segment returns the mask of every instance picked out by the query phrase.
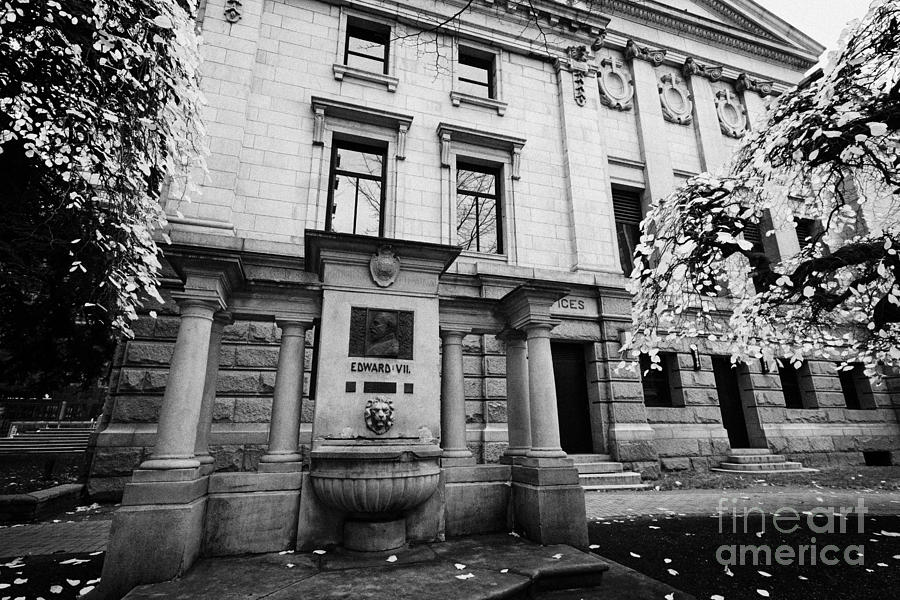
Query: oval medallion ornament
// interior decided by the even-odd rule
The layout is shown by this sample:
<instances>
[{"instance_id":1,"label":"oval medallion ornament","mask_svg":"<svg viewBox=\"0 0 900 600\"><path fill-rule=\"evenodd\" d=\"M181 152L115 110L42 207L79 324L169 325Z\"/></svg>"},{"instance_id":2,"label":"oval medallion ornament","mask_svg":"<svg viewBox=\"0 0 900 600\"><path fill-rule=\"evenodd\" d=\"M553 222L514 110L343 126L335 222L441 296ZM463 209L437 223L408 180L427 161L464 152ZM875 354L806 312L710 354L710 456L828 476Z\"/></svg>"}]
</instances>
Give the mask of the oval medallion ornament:
<instances>
[{"instance_id":1,"label":"oval medallion ornament","mask_svg":"<svg viewBox=\"0 0 900 600\"><path fill-rule=\"evenodd\" d=\"M634 94L634 89L628 74L622 69L622 65L612 58L604 58L601 62L601 69L597 76L600 89L600 99L602 104L614 109L624 111L629 110L632 106L632 101Z\"/></svg>"},{"instance_id":2,"label":"oval medallion ornament","mask_svg":"<svg viewBox=\"0 0 900 600\"><path fill-rule=\"evenodd\" d=\"M383 396L378 396L367 402L364 416L366 427L377 435L382 435L389 431L393 424L393 408L392 401Z\"/></svg>"},{"instance_id":3,"label":"oval medallion ornament","mask_svg":"<svg viewBox=\"0 0 900 600\"><path fill-rule=\"evenodd\" d=\"M664 118L668 121L679 124L684 125L690 124L692 120L693 103L690 94L681 86L682 81L676 78L670 73L663 75L660 79L659 92Z\"/></svg>"},{"instance_id":4,"label":"oval medallion ornament","mask_svg":"<svg viewBox=\"0 0 900 600\"><path fill-rule=\"evenodd\" d=\"M380 287L388 287L394 283L400 271L400 262L390 246L381 246L378 251L370 260L370 271L373 281Z\"/></svg>"},{"instance_id":5,"label":"oval medallion ornament","mask_svg":"<svg viewBox=\"0 0 900 600\"><path fill-rule=\"evenodd\" d=\"M738 138L743 137L746 131L746 112L741 103L727 90L721 90L716 93L716 109L719 119L722 132L731 137Z\"/></svg>"}]
</instances>

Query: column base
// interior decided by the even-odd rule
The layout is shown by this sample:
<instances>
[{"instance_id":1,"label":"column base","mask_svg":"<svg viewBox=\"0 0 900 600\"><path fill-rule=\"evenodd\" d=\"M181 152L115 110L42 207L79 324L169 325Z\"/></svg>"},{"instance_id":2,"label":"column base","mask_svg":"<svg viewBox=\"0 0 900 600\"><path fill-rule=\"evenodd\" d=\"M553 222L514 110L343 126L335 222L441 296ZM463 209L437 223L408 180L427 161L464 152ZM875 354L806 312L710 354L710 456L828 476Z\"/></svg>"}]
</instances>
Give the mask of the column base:
<instances>
[{"instance_id":1,"label":"column base","mask_svg":"<svg viewBox=\"0 0 900 600\"><path fill-rule=\"evenodd\" d=\"M188 469L200 467L201 463L197 458L166 458L152 458L142 462L139 468L145 470L159 470L182 469Z\"/></svg>"},{"instance_id":2,"label":"column base","mask_svg":"<svg viewBox=\"0 0 900 600\"><path fill-rule=\"evenodd\" d=\"M192 502L181 504L125 506L117 510L113 517L108 547L100 583L95 597L107 599L121 598L137 585L167 581L184 574L199 556L206 503L206 498L202 497Z\"/></svg>"},{"instance_id":3,"label":"column base","mask_svg":"<svg viewBox=\"0 0 900 600\"><path fill-rule=\"evenodd\" d=\"M526 456L536 458L564 458L568 455L560 448L533 448L527 451Z\"/></svg>"},{"instance_id":4,"label":"column base","mask_svg":"<svg viewBox=\"0 0 900 600\"><path fill-rule=\"evenodd\" d=\"M266 453L259 459L260 463L293 463L302 461L302 456L298 453L293 452L289 453Z\"/></svg>"},{"instance_id":5,"label":"column base","mask_svg":"<svg viewBox=\"0 0 900 600\"><path fill-rule=\"evenodd\" d=\"M587 548L588 540L584 492L578 481L578 471L573 467L548 467L542 468L513 466L512 486L514 525L516 530L532 541L545 545L552 544L567 544L580 548Z\"/></svg>"}]
</instances>

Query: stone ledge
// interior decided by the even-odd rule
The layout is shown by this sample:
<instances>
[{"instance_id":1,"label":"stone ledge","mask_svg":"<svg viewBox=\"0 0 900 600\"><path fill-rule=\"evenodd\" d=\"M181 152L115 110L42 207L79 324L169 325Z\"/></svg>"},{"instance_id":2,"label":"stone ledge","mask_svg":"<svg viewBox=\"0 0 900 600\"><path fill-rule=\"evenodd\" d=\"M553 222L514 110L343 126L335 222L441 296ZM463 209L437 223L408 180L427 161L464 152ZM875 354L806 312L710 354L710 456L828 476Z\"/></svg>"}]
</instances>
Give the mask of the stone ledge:
<instances>
[{"instance_id":1,"label":"stone ledge","mask_svg":"<svg viewBox=\"0 0 900 600\"><path fill-rule=\"evenodd\" d=\"M301 489L302 472L270 473L248 472L229 472L227 473L215 473L210 476L208 494L215 494L293 490Z\"/></svg>"},{"instance_id":2,"label":"stone ledge","mask_svg":"<svg viewBox=\"0 0 900 600\"><path fill-rule=\"evenodd\" d=\"M25 494L0 495L0 522L14 522L31 521L68 507L75 504L82 496L85 490L85 484L65 484Z\"/></svg>"}]
</instances>

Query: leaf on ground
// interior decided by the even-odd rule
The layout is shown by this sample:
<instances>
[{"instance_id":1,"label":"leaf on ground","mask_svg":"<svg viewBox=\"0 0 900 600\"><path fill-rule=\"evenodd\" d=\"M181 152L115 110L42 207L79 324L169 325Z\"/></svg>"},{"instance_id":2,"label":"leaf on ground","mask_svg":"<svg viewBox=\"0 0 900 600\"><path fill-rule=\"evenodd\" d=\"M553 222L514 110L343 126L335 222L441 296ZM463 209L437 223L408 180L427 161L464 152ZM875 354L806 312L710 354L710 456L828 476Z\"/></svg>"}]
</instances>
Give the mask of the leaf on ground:
<instances>
[{"instance_id":1,"label":"leaf on ground","mask_svg":"<svg viewBox=\"0 0 900 600\"><path fill-rule=\"evenodd\" d=\"M292 554L295 552L292 550L286 550L278 553L280 555Z\"/></svg>"},{"instance_id":2,"label":"leaf on ground","mask_svg":"<svg viewBox=\"0 0 900 600\"><path fill-rule=\"evenodd\" d=\"M4 583L0 583L0 589L5 589L11 586L11 584Z\"/></svg>"},{"instance_id":3,"label":"leaf on ground","mask_svg":"<svg viewBox=\"0 0 900 600\"><path fill-rule=\"evenodd\" d=\"M802 576L798 576L798 579L805 581L808 581L808 578L801 575Z\"/></svg>"},{"instance_id":4,"label":"leaf on ground","mask_svg":"<svg viewBox=\"0 0 900 600\"><path fill-rule=\"evenodd\" d=\"M900 537L900 533L882 530L881 529L880 534L881 535L889 537Z\"/></svg>"},{"instance_id":5,"label":"leaf on ground","mask_svg":"<svg viewBox=\"0 0 900 600\"><path fill-rule=\"evenodd\" d=\"M761 596L765 597L769 597L770 595L768 591L761 589L757 589L756 592Z\"/></svg>"},{"instance_id":6,"label":"leaf on ground","mask_svg":"<svg viewBox=\"0 0 900 600\"><path fill-rule=\"evenodd\" d=\"M660 527L651 525L647 527L650 529L654 529L656 530L660 529Z\"/></svg>"},{"instance_id":7,"label":"leaf on ground","mask_svg":"<svg viewBox=\"0 0 900 600\"><path fill-rule=\"evenodd\" d=\"M90 592L94 589L94 586L86 586L79 591L79 596L82 596L89 593Z\"/></svg>"},{"instance_id":8,"label":"leaf on ground","mask_svg":"<svg viewBox=\"0 0 900 600\"><path fill-rule=\"evenodd\" d=\"M286 568L293 568L297 565L296 564L292 563L286 563Z\"/></svg>"},{"instance_id":9,"label":"leaf on ground","mask_svg":"<svg viewBox=\"0 0 900 600\"><path fill-rule=\"evenodd\" d=\"M559 553L554 555L553 554L552 558L558 560L562 558L563 554Z\"/></svg>"},{"instance_id":10,"label":"leaf on ground","mask_svg":"<svg viewBox=\"0 0 900 600\"><path fill-rule=\"evenodd\" d=\"M463 570L466 568L466 564L456 563L454 565L457 570Z\"/></svg>"},{"instance_id":11,"label":"leaf on ground","mask_svg":"<svg viewBox=\"0 0 900 600\"><path fill-rule=\"evenodd\" d=\"M507 568L505 568L500 570L500 573L508 573L509 569Z\"/></svg>"},{"instance_id":12,"label":"leaf on ground","mask_svg":"<svg viewBox=\"0 0 900 600\"><path fill-rule=\"evenodd\" d=\"M80 584L80 580L76 580L66 579L67 583L71 586L74 587L79 585Z\"/></svg>"},{"instance_id":13,"label":"leaf on ground","mask_svg":"<svg viewBox=\"0 0 900 600\"><path fill-rule=\"evenodd\" d=\"M670 593L665 595L665 599L668 600L674 600L674 593Z\"/></svg>"},{"instance_id":14,"label":"leaf on ground","mask_svg":"<svg viewBox=\"0 0 900 600\"><path fill-rule=\"evenodd\" d=\"M316 549L318 550L313 550L313 554L322 555L326 554L326 551L324 550L320 550Z\"/></svg>"},{"instance_id":15,"label":"leaf on ground","mask_svg":"<svg viewBox=\"0 0 900 600\"><path fill-rule=\"evenodd\" d=\"M14 584L19 585L26 583L27 583L28 579L26 578L16 578L13 582Z\"/></svg>"},{"instance_id":16,"label":"leaf on ground","mask_svg":"<svg viewBox=\"0 0 900 600\"><path fill-rule=\"evenodd\" d=\"M724 571L724 573L728 576L733 577L734 575L734 573L733 573L728 565L726 565Z\"/></svg>"},{"instance_id":17,"label":"leaf on ground","mask_svg":"<svg viewBox=\"0 0 900 600\"><path fill-rule=\"evenodd\" d=\"M710 600L725 600L723 595L715 594L713 595L711 595Z\"/></svg>"},{"instance_id":18,"label":"leaf on ground","mask_svg":"<svg viewBox=\"0 0 900 600\"><path fill-rule=\"evenodd\" d=\"M758 573L763 576L765 577L769 577L773 576L769 573L761 570L758 570Z\"/></svg>"},{"instance_id":19,"label":"leaf on ground","mask_svg":"<svg viewBox=\"0 0 900 600\"><path fill-rule=\"evenodd\" d=\"M638 554L634 552L630 552L630 556L634 557L635 558L640 558L642 557Z\"/></svg>"},{"instance_id":20,"label":"leaf on ground","mask_svg":"<svg viewBox=\"0 0 900 600\"><path fill-rule=\"evenodd\" d=\"M96 552L90 553L89 556L96 556L104 553L102 552L104 551L98 551Z\"/></svg>"},{"instance_id":21,"label":"leaf on ground","mask_svg":"<svg viewBox=\"0 0 900 600\"><path fill-rule=\"evenodd\" d=\"M514 532L509 532L509 535L515 537L520 537L520 535L518 533Z\"/></svg>"},{"instance_id":22,"label":"leaf on ground","mask_svg":"<svg viewBox=\"0 0 900 600\"><path fill-rule=\"evenodd\" d=\"M668 574L670 575L675 576L679 575L678 571L675 570L670 568L671 569L667 569Z\"/></svg>"},{"instance_id":23,"label":"leaf on ground","mask_svg":"<svg viewBox=\"0 0 900 600\"><path fill-rule=\"evenodd\" d=\"M600 546L596 544L591 544L589 547L589 549L599 549Z\"/></svg>"},{"instance_id":24,"label":"leaf on ground","mask_svg":"<svg viewBox=\"0 0 900 600\"><path fill-rule=\"evenodd\" d=\"M54 585L50 587L50 592L54 594L60 594L63 590L62 586L58 585Z\"/></svg>"},{"instance_id":25,"label":"leaf on ground","mask_svg":"<svg viewBox=\"0 0 900 600\"><path fill-rule=\"evenodd\" d=\"M397 561L397 556L395 555L390 555L386 560L386 562L392 563Z\"/></svg>"},{"instance_id":26,"label":"leaf on ground","mask_svg":"<svg viewBox=\"0 0 900 600\"><path fill-rule=\"evenodd\" d=\"M880 563L877 563L877 566L882 567L888 567L888 564L882 562L878 562Z\"/></svg>"},{"instance_id":27,"label":"leaf on ground","mask_svg":"<svg viewBox=\"0 0 900 600\"><path fill-rule=\"evenodd\" d=\"M465 573L467 574L456 575L455 577L458 579L462 580L466 580L472 578L474 578L474 574L470 573Z\"/></svg>"},{"instance_id":28,"label":"leaf on ground","mask_svg":"<svg viewBox=\"0 0 900 600\"><path fill-rule=\"evenodd\" d=\"M90 562L88 559L83 559L73 558L61 562L58 564L65 565L77 565Z\"/></svg>"},{"instance_id":29,"label":"leaf on ground","mask_svg":"<svg viewBox=\"0 0 900 600\"><path fill-rule=\"evenodd\" d=\"M669 564L672 562L672 559L668 558L664 558L664 563Z\"/></svg>"}]
</instances>

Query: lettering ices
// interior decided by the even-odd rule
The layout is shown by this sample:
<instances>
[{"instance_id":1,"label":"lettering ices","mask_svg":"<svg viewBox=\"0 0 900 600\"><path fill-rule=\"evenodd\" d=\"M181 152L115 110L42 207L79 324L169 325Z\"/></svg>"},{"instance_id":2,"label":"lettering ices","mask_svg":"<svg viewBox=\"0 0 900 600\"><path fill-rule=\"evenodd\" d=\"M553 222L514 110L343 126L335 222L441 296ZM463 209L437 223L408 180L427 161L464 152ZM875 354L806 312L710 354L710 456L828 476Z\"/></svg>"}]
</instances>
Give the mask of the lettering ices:
<instances>
[{"instance_id":1,"label":"lettering ices","mask_svg":"<svg viewBox=\"0 0 900 600\"><path fill-rule=\"evenodd\" d=\"M559 307L564 309L585 310L585 304L582 299L572 298L561 298L557 303Z\"/></svg>"},{"instance_id":2,"label":"lettering ices","mask_svg":"<svg viewBox=\"0 0 900 600\"><path fill-rule=\"evenodd\" d=\"M395 364L375 362L352 362L350 366L351 372L368 373L379 373L388 374L392 373L401 374L411 374L410 366L405 364Z\"/></svg>"}]
</instances>

